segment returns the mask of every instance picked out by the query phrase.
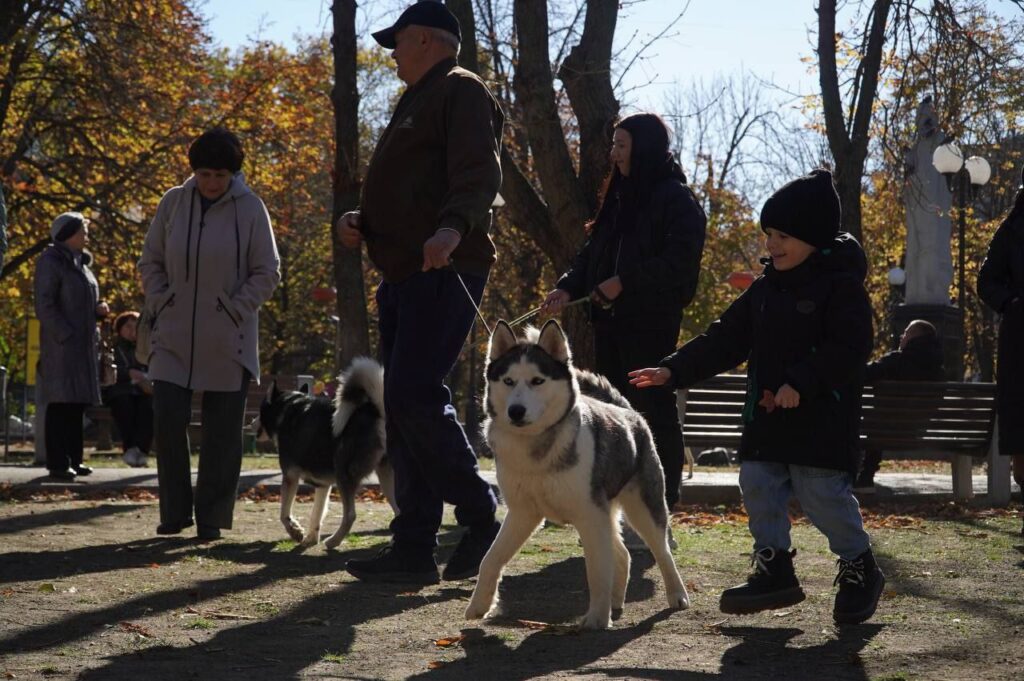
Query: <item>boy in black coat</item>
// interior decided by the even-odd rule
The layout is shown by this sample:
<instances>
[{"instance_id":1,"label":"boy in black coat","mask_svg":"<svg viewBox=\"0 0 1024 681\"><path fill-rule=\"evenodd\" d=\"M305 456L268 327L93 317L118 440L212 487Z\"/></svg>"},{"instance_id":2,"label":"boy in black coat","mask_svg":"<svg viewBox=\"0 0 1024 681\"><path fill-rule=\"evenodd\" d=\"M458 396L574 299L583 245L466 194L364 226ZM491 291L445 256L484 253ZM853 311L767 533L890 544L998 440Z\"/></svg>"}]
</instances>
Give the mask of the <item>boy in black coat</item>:
<instances>
[{"instance_id":1,"label":"boy in black coat","mask_svg":"<svg viewBox=\"0 0 1024 681\"><path fill-rule=\"evenodd\" d=\"M769 255L763 274L706 331L663 360L660 367L630 371L631 382L639 388L666 384L680 390L747 361L747 398L740 452L740 484L754 541L753 572L745 584L723 591L719 606L725 613L748 613L785 607L802 601L805 596L794 573L787 508L790 497L795 495L811 522L828 538L830 549L839 556L834 619L840 623L860 623L873 616L885 579L874 558L851 487L857 465L861 394L864 368L872 347L871 309L863 284L867 261L858 243L848 234L839 234L840 204L829 171L817 170L786 185L768 199L760 215Z\"/></svg>"},{"instance_id":2,"label":"boy in black coat","mask_svg":"<svg viewBox=\"0 0 1024 681\"><path fill-rule=\"evenodd\" d=\"M925 320L914 320L908 324L900 340L899 349L886 354L878 360L869 363L866 368L865 382L869 384L886 380L925 381L942 381L946 378L943 363L943 350L934 325ZM853 487L854 491L861 494L874 492L874 476L880 468L883 453L879 450L867 450L859 473Z\"/></svg>"}]
</instances>

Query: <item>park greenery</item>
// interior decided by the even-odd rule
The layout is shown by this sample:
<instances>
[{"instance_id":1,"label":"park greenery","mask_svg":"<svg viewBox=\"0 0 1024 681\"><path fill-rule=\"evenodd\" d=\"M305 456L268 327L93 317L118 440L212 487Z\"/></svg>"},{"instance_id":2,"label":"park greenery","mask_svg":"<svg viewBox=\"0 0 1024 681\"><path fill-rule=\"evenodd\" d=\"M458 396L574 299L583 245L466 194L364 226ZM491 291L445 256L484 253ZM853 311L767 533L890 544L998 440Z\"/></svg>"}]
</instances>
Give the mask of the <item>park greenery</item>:
<instances>
[{"instance_id":1,"label":"park greenery","mask_svg":"<svg viewBox=\"0 0 1024 681\"><path fill-rule=\"evenodd\" d=\"M358 111L353 166L343 170L354 188L400 89L388 55L348 21L348 35L302 37L292 47L256 39L233 52L215 46L199 0L24 0L0 8L0 181L6 202L8 251L0 271L0 360L16 378L24 376L27 319L32 316L33 261L46 245L51 218L66 210L82 210L92 221L91 246L102 291L114 311L139 308L143 299L135 265L149 221L163 192L188 178L187 145L202 129L221 123L239 132L247 149L243 172L270 211L282 259L282 283L261 314L261 354L267 373L310 373L327 380L353 352L373 347L373 288L377 277L365 257L355 261L364 276L342 282L330 225L339 208L335 117ZM967 371L990 381L993 374L995 322L973 291L973 281L992 235L1020 183L1024 13L1010 21L980 0L864 0L808 4L807 16L793 17L817 35L807 48L807 68L820 73L821 92L780 106L780 92L749 74L735 74L710 83L682 83L660 111L676 130L675 152L710 217L700 287L681 328L682 340L700 332L737 295L728 275L758 269L763 247L757 220L760 201L785 180L819 166L833 167L844 203L844 226L865 243L879 353L890 346L888 311L896 299L886 277L904 251L904 149L914 142L916 106L931 95L943 130L966 150L989 158L994 179L968 208ZM619 77L648 46L631 42L623 52L612 52L617 16L635 3L616 0L447 0L467 29L460 61L487 80L508 114L503 164L505 207L498 209L493 234L500 253L482 309L487 319L512 318L538 305L584 237L583 224L596 207L613 119L634 109ZM485 334L477 328L451 381L472 407ZM355 78L357 94L332 91L342 48ZM587 328L582 316L567 320L584 363ZM355 343L340 332L359 312L371 320ZM355 15L354 1L335 0L334 13ZM686 25L684 12L667 19L668 31Z\"/></svg>"}]
</instances>

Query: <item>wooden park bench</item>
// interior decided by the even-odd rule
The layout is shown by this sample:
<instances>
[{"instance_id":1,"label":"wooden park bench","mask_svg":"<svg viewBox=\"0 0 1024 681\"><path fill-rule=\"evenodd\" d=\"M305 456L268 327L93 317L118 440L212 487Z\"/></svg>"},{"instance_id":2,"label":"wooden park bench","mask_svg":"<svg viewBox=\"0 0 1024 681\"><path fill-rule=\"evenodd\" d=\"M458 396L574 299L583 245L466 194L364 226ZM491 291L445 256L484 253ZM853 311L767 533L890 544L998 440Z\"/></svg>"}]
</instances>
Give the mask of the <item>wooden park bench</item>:
<instances>
[{"instance_id":1,"label":"wooden park bench","mask_svg":"<svg viewBox=\"0 0 1024 681\"><path fill-rule=\"evenodd\" d=\"M901 453L901 457L951 461L954 498L959 501L973 497L971 469L974 459L985 458L988 464L988 504L1005 505L1010 499L1009 457L999 456L995 427L995 383L885 381L864 389L861 434L862 448ZM686 446L700 449L717 446L738 449L742 430L741 416L745 400L746 377L742 375L720 375L686 390L683 429Z\"/></svg>"},{"instance_id":2,"label":"wooden park bench","mask_svg":"<svg viewBox=\"0 0 1024 681\"><path fill-rule=\"evenodd\" d=\"M279 375L277 376L262 376L259 386L254 382L250 382L247 394L243 424L243 435L248 436L255 436L249 426L259 413L260 405L272 380L276 380L281 390L293 390L297 388L300 377L293 375ZM105 405L94 405L86 409L85 416L97 424L96 443L97 450L104 451L114 449L113 434L113 420L110 408ZM190 442L193 447L197 446L201 439L201 420L202 392L196 391L192 396L189 430Z\"/></svg>"}]
</instances>

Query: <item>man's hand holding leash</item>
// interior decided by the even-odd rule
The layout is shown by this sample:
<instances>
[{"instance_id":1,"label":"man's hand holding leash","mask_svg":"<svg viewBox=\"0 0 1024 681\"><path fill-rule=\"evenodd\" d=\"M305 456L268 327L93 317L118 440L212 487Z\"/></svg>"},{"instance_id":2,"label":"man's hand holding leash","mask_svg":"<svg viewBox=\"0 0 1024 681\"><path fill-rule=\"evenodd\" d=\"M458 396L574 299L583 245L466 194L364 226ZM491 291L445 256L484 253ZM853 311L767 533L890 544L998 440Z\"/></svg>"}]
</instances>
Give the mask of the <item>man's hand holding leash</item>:
<instances>
[{"instance_id":1,"label":"man's hand holding leash","mask_svg":"<svg viewBox=\"0 0 1024 681\"><path fill-rule=\"evenodd\" d=\"M461 240L461 235L456 230L449 228L439 228L434 235L424 243L423 250L424 259L422 271L426 272L432 269L443 269L449 265L451 253L455 250Z\"/></svg>"},{"instance_id":2,"label":"man's hand holding leash","mask_svg":"<svg viewBox=\"0 0 1024 681\"><path fill-rule=\"evenodd\" d=\"M339 239L344 247L352 249L359 248L363 239L363 235L359 228L360 220L360 215L359 211L351 211L342 215L337 222L336 227L338 233Z\"/></svg>"}]
</instances>

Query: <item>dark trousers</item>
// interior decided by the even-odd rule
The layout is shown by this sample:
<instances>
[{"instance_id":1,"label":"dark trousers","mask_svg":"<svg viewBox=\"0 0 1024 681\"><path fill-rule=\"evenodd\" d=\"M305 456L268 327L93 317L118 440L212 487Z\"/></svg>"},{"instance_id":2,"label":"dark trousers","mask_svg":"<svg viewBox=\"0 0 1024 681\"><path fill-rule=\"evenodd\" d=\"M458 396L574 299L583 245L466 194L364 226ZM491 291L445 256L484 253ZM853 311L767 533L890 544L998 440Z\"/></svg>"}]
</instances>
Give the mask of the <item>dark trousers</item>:
<instances>
[{"instance_id":1,"label":"dark trousers","mask_svg":"<svg viewBox=\"0 0 1024 681\"><path fill-rule=\"evenodd\" d=\"M457 359L476 315L453 270L434 270L416 274L399 283L381 283L377 295L382 363L385 370L385 398L387 450L395 472L396 500L400 513L390 524L396 545L415 550L433 550L442 518L443 503L453 503L458 524L471 527L493 523L497 501L488 483L479 476L476 457L459 422L444 380ZM477 304L481 300L486 278L461 275Z\"/></svg>"},{"instance_id":2,"label":"dark trousers","mask_svg":"<svg viewBox=\"0 0 1024 681\"><path fill-rule=\"evenodd\" d=\"M119 432L125 453L133 447L137 447L141 452L149 454L153 437L153 406L152 399L147 395L133 395L129 394L109 398L108 403Z\"/></svg>"},{"instance_id":3,"label":"dark trousers","mask_svg":"<svg viewBox=\"0 0 1024 681\"><path fill-rule=\"evenodd\" d=\"M883 458L881 450L866 450L864 453L860 471L860 475L865 475L872 478L880 469L880 465Z\"/></svg>"},{"instance_id":4,"label":"dark trousers","mask_svg":"<svg viewBox=\"0 0 1024 681\"><path fill-rule=\"evenodd\" d=\"M627 373L634 369L657 366L660 361L677 348L678 328L647 330L631 328L627 323L611 323L595 324L595 359L597 372L605 376L626 398L633 407L644 416L651 429L658 455L665 474L665 498L670 509L678 501L684 455L684 445L677 407L675 391L664 387L637 389L629 383Z\"/></svg>"},{"instance_id":5,"label":"dark trousers","mask_svg":"<svg viewBox=\"0 0 1024 681\"><path fill-rule=\"evenodd\" d=\"M244 371L240 390L227 392L203 391L201 413L202 432L194 503L195 520L198 524L227 529L231 529L243 449L242 431L249 373ZM191 417L192 390L165 381L154 381L154 430L157 455L160 513L160 523L177 524L193 517L193 505L188 428Z\"/></svg>"},{"instance_id":6,"label":"dark trousers","mask_svg":"<svg viewBox=\"0 0 1024 681\"><path fill-rule=\"evenodd\" d=\"M49 471L63 471L81 465L83 461L83 414L87 405L82 403L49 403L46 408L45 427L45 436L47 467Z\"/></svg>"}]
</instances>

